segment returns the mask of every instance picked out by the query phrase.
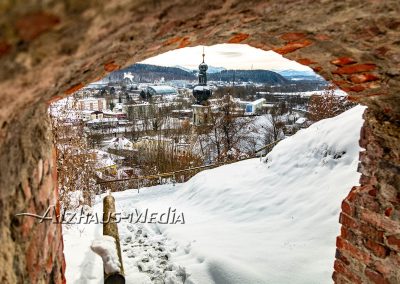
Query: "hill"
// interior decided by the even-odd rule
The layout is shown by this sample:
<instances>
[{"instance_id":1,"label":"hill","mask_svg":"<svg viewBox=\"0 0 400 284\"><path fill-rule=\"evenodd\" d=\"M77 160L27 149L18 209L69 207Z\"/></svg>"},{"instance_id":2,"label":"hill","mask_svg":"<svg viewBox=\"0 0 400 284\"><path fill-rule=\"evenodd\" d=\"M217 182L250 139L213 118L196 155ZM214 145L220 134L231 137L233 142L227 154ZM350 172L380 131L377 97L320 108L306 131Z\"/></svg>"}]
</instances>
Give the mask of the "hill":
<instances>
[{"instance_id":1,"label":"hill","mask_svg":"<svg viewBox=\"0 0 400 284\"><path fill-rule=\"evenodd\" d=\"M289 84L289 81L282 76L275 72L267 70L222 70L221 72L217 72L208 74L209 81L222 81L229 82L233 81L238 82L249 82L271 84L271 85L276 84Z\"/></svg>"},{"instance_id":2,"label":"hill","mask_svg":"<svg viewBox=\"0 0 400 284\"><path fill-rule=\"evenodd\" d=\"M153 82L162 78L168 81L173 80L178 80L197 81L197 74L195 70L191 71L188 69L184 69L181 67L169 67L144 64L135 64L122 70L116 71L108 75L108 79L112 81L119 81L123 80L124 76L123 74L129 72L134 76L134 80L138 82ZM236 82L249 82L271 84L288 84L291 82L275 72L267 70L222 70L219 68L214 68L212 73L208 72L207 74L210 81L218 81L231 82L234 78Z\"/></svg>"},{"instance_id":3,"label":"hill","mask_svg":"<svg viewBox=\"0 0 400 284\"><path fill-rule=\"evenodd\" d=\"M152 283L150 279L160 279L167 283L330 283L335 249L335 239L339 232L338 218L342 199L347 195L351 187L358 184L360 175L357 171L359 148L358 142L364 107L358 106L334 118L323 120L280 142L264 160L252 159L201 172L187 182L174 186L170 184L141 189L139 194L136 189L115 193L117 211L128 213L137 209L141 212L167 212L169 207L178 214L184 212L185 224L130 224L125 221L118 223L127 283ZM63 229L67 262L67 281L73 283L89 281L101 283L103 275L102 259L89 250L91 242L102 234L101 225L84 225L84 231L77 225ZM101 212L102 204L99 197L93 212Z\"/></svg>"}]
</instances>

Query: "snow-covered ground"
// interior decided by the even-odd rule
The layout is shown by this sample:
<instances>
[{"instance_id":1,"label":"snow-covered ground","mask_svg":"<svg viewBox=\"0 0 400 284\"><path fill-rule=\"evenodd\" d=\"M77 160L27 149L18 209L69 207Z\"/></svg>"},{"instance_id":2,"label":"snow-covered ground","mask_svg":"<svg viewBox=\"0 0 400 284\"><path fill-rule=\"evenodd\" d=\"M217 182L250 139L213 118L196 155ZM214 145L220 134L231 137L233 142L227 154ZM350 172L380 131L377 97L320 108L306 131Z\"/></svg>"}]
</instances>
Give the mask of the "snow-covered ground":
<instances>
[{"instance_id":1,"label":"snow-covered ground","mask_svg":"<svg viewBox=\"0 0 400 284\"><path fill-rule=\"evenodd\" d=\"M128 214L136 211L165 213L170 208L176 210L176 215L183 213L185 224L130 224L126 219L119 224L124 269L128 283L184 283L216 283L330 283L335 252L335 238L339 233L338 219L341 202L352 186L358 184L359 176L357 170L359 146L358 142L364 108L358 106L338 116L316 123L277 144L266 160L252 159L201 172L186 183L173 185L164 185L138 190L130 190L112 194L116 199L117 211ZM103 283L102 259L90 250L91 242L102 234L102 225L81 225L64 226L65 253L67 264L66 274L68 283ZM93 209L97 213L102 211L101 197Z\"/></svg>"},{"instance_id":2,"label":"snow-covered ground","mask_svg":"<svg viewBox=\"0 0 400 284\"><path fill-rule=\"evenodd\" d=\"M309 97L313 95L322 95L326 93L328 91L324 90L318 90L320 91L315 91L297 92L275 92L271 93L267 92L257 92L260 94L265 94L280 95L284 95L288 96L289 95L305 97ZM338 89L335 89L333 92L334 95L338 96L343 97L347 96L347 93L342 90Z\"/></svg>"}]
</instances>

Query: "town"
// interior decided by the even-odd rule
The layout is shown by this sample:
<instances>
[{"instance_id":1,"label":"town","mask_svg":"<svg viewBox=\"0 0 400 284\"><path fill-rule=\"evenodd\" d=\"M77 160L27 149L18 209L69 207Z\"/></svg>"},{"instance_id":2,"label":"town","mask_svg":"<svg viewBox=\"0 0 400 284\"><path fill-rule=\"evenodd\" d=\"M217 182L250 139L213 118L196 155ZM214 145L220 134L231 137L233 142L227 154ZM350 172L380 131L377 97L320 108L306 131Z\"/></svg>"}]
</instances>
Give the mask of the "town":
<instances>
[{"instance_id":1,"label":"town","mask_svg":"<svg viewBox=\"0 0 400 284\"><path fill-rule=\"evenodd\" d=\"M294 134L300 129L305 128L320 119L333 116L352 106L344 101L344 91L330 89L327 83L316 75L289 72L286 77L268 70L221 70L217 68L213 73L209 73L204 54L198 70L187 70L177 67L167 67L139 64L112 73L100 81L90 84L69 97L50 106L55 142L58 149L59 163L63 164L63 171L59 172L61 188L65 187L65 192L83 187L89 192L99 193L108 190L117 191L168 182L185 182L200 170L190 169L246 159L265 155L271 149L266 147ZM321 97L334 102L328 112L317 118L315 114L322 111L319 105ZM134 178L149 176L153 178L141 178L141 186ZM310 115L310 107L315 116ZM161 173L174 173L167 176Z\"/></svg>"}]
</instances>

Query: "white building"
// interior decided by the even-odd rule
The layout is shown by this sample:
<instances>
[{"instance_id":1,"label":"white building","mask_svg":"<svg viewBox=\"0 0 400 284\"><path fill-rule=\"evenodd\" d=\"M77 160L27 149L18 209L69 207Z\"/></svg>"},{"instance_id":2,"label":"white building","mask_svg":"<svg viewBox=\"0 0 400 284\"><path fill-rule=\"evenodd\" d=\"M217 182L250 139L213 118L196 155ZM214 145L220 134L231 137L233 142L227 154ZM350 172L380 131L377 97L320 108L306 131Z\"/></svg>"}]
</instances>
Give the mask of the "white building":
<instances>
[{"instance_id":1,"label":"white building","mask_svg":"<svg viewBox=\"0 0 400 284\"><path fill-rule=\"evenodd\" d=\"M147 91L150 95L155 96L159 95L160 96L165 96L176 95L178 94L177 90L173 87L166 85L153 85L147 87Z\"/></svg>"},{"instance_id":2,"label":"white building","mask_svg":"<svg viewBox=\"0 0 400 284\"><path fill-rule=\"evenodd\" d=\"M96 119L102 119L103 117L103 112L99 111L83 110L81 111L79 111L79 118L85 121Z\"/></svg>"},{"instance_id":3,"label":"white building","mask_svg":"<svg viewBox=\"0 0 400 284\"><path fill-rule=\"evenodd\" d=\"M246 102L245 105L245 115L253 115L257 113L257 111L262 109L263 105L264 104L266 100L263 98L256 100L252 102Z\"/></svg>"},{"instance_id":4,"label":"white building","mask_svg":"<svg viewBox=\"0 0 400 284\"><path fill-rule=\"evenodd\" d=\"M103 98L87 98L83 99L80 99L78 102L78 107L81 111L82 110L101 111L107 109L107 107L106 100Z\"/></svg>"}]
</instances>

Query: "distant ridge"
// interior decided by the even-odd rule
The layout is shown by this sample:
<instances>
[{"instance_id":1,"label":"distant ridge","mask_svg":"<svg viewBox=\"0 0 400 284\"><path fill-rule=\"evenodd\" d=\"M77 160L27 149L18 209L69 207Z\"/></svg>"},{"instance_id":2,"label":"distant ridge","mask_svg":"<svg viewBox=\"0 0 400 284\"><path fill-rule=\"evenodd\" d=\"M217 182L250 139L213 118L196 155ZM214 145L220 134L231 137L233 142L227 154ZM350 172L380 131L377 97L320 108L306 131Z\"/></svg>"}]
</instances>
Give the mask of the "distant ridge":
<instances>
[{"instance_id":1,"label":"distant ridge","mask_svg":"<svg viewBox=\"0 0 400 284\"><path fill-rule=\"evenodd\" d=\"M109 74L108 78L112 81L119 81L124 79L124 73L130 72L134 76L134 80L140 82L152 82L163 79L166 80L180 80L197 81L197 72L180 66L173 67L169 67L138 63L121 70ZM270 84L284 84L290 82L285 77L273 71L265 70L227 70L221 67L209 67L209 69L216 72L208 72L208 77L210 81L220 81L231 82L235 79L235 82L248 82Z\"/></svg>"}]
</instances>

